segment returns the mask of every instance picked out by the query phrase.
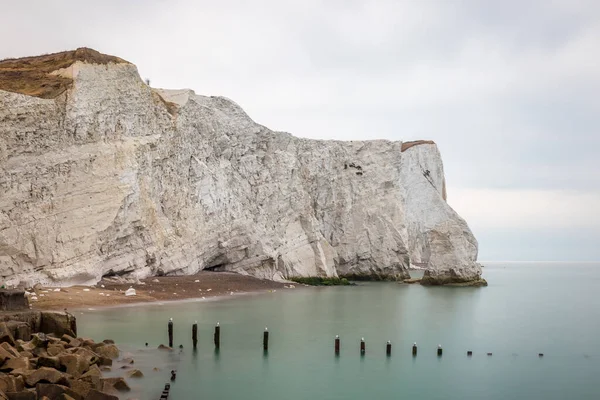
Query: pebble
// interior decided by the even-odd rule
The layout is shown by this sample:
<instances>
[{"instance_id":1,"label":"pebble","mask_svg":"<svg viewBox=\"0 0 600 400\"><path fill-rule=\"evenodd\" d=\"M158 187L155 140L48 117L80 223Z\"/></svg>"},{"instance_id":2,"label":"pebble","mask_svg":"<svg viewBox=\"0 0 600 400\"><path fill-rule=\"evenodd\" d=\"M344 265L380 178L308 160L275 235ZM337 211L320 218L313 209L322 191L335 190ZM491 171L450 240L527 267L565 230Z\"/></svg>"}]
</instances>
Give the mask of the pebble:
<instances>
[{"instance_id":1,"label":"pebble","mask_svg":"<svg viewBox=\"0 0 600 400\"><path fill-rule=\"evenodd\" d=\"M52 291L56 292L60 292L62 290L59 288L57 288Z\"/></svg>"},{"instance_id":2,"label":"pebble","mask_svg":"<svg viewBox=\"0 0 600 400\"><path fill-rule=\"evenodd\" d=\"M208 292L212 290L210 287L209 289L205 290Z\"/></svg>"},{"instance_id":3,"label":"pebble","mask_svg":"<svg viewBox=\"0 0 600 400\"><path fill-rule=\"evenodd\" d=\"M157 283L160 281L157 279L153 279L152 282Z\"/></svg>"},{"instance_id":4,"label":"pebble","mask_svg":"<svg viewBox=\"0 0 600 400\"><path fill-rule=\"evenodd\" d=\"M45 295L44 294L40 294L39 297L44 297Z\"/></svg>"},{"instance_id":5,"label":"pebble","mask_svg":"<svg viewBox=\"0 0 600 400\"><path fill-rule=\"evenodd\" d=\"M83 290L84 292L88 292L91 290L87 288L84 288Z\"/></svg>"},{"instance_id":6,"label":"pebble","mask_svg":"<svg viewBox=\"0 0 600 400\"><path fill-rule=\"evenodd\" d=\"M201 281L200 280L196 280L193 282L197 283Z\"/></svg>"}]
</instances>

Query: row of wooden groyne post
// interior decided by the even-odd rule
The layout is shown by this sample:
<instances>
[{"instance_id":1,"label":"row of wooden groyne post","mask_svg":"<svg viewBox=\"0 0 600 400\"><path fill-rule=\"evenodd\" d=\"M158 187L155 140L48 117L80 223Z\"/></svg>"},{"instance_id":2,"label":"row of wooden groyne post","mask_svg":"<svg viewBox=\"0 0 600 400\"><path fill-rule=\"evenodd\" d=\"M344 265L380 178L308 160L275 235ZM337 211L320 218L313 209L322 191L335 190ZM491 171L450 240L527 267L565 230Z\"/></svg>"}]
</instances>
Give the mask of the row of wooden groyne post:
<instances>
[{"instance_id":1,"label":"row of wooden groyne post","mask_svg":"<svg viewBox=\"0 0 600 400\"><path fill-rule=\"evenodd\" d=\"M215 349L220 349L220 324L217 322L214 329L213 338ZM193 348L196 349L198 341L198 328L196 320L192 326L192 338ZM173 348L173 322L170 318L168 325L168 333L169 347ZM269 332L266 326L263 335L263 350L267 352L269 344ZM334 354L340 355L341 343L339 335L336 335L334 342ZM366 353L366 346L365 339L361 337L360 346L360 354L363 355ZM392 352L392 345L391 341L387 341L385 348L386 354L387 356L391 356ZM412 355L417 356L418 349L416 341L412 347ZM438 345L436 352L437 356L443 356L443 351L442 346ZM467 356L473 356L473 351L467 351ZM543 353L538 353L539 357L543 357ZM488 356L492 356L492 353L487 353Z\"/></svg>"},{"instance_id":2,"label":"row of wooden groyne post","mask_svg":"<svg viewBox=\"0 0 600 400\"><path fill-rule=\"evenodd\" d=\"M213 341L216 350L220 349L220 337L221 331L219 322L217 322L214 328ZM196 350L198 341L198 326L196 320L192 326L192 339L193 349ZM167 330L168 334L169 347L173 349L173 321L171 317L169 321ZM268 352L269 340L269 332L266 326L263 335L263 348L264 352ZM334 341L334 353L336 356L340 356L341 342L339 335L336 335ZM170 384L167 383L161 395L160 399L165 400L169 398ZM385 348L386 356L390 357L392 353L392 342L387 340ZM361 337L360 344L360 354L364 356L366 352L366 346L365 339ZM412 348L412 356L416 358L418 351L417 342L414 342ZM436 353L438 357L442 357L443 353L443 349L441 345L437 346ZM174 381L176 375L175 371L171 371L171 381ZM467 356L471 357L473 353L471 350L467 351ZM539 353L538 356L543 358L543 353ZM487 352L487 355L492 357L492 353Z\"/></svg>"}]
</instances>

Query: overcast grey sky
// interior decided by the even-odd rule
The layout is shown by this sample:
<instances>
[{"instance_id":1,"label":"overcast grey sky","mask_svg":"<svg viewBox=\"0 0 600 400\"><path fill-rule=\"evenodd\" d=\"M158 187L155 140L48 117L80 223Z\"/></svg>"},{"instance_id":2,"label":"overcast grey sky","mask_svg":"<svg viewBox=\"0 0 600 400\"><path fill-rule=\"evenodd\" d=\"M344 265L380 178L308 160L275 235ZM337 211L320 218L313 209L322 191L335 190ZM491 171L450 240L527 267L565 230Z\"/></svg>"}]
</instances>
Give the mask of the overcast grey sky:
<instances>
[{"instance_id":1,"label":"overcast grey sky","mask_svg":"<svg viewBox=\"0 0 600 400\"><path fill-rule=\"evenodd\" d=\"M450 204L468 221L480 243L480 260L600 260L600 0L461 1L457 0L361 0L149 1L21 1L0 0L0 58L41 54L85 46L135 62L143 78L149 78L153 87L194 89L198 94L223 95L237 101L254 120L274 130L287 131L302 137L349 140L383 138L393 140L432 139L438 143L445 165Z\"/></svg>"}]
</instances>

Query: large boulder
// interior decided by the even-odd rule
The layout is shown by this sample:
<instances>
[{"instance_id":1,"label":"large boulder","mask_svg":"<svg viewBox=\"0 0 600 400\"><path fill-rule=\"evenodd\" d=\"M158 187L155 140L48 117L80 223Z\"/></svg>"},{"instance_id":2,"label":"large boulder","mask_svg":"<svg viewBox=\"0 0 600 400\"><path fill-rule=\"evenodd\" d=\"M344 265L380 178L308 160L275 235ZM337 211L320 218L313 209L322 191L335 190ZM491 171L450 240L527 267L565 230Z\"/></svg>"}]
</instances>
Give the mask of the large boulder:
<instances>
[{"instance_id":1,"label":"large boulder","mask_svg":"<svg viewBox=\"0 0 600 400\"><path fill-rule=\"evenodd\" d=\"M120 353L118 348L113 344L108 344L99 347L96 349L96 353L101 356L112 359L116 359L118 358Z\"/></svg>"},{"instance_id":2,"label":"large boulder","mask_svg":"<svg viewBox=\"0 0 600 400\"><path fill-rule=\"evenodd\" d=\"M58 337L67 334L73 337L77 337L75 317L67 313L45 311L41 313L40 330L41 332L52 333Z\"/></svg>"},{"instance_id":3,"label":"large boulder","mask_svg":"<svg viewBox=\"0 0 600 400\"><path fill-rule=\"evenodd\" d=\"M6 395L9 400L37 400L37 395L35 391L31 390L22 390L24 391L16 392L6 392Z\"/></svg>"},{"instance_id":4,"label":"large boulder","mask_svg":"<svg viewBox=\"0 0 600 400\"><path fill-rule=\"evenodd\" d=\"M120 399L116 396L112 395L96 390L92 389L93 390L90 390L86 398L86 400L118 400Z\"/></svg>"},{"instance_id":5,"label":"large boulder","mask_svg":"<svg viewBox=\"0 0 600 400\"><path fill-rule=\"evenodd\" d=\"M17 358L12 358L5 361L3 365L0 367L0 371L11 371L17 369L25 369L23 370L31 369L31 365L30 360L26 357L15 357Z\"/></svg>"},{"instance_id":6,"label":"large boulder","mask_svg":"<svg viewBox=\"0 0 600 400\"><path fill-rule=\"evenodd\" d=\"M5 374L0 374L0 391L5 392L16 392L20 391L24 389L24 382L23 378L19 376L19 377L11 375Z\"/></svg>"},{"instance_id":7,"label":"large boulder","mask_svg":"<svg viewBox=\"0 0 600 400\"><path fill-rule=\"evenodd\" d=\"M88 370L90 363L83 356L76 354L67 354L59 356L60 364L66 368L66 372L76 378L77 378L84 374Z\"/></svg>"},{"instance_id":8,"label":"large boulder","mask_svg":"<svg viewBox=\"0 0 600 400\"><path fill-rule=\"evenodd\" d=\"M108 378L102 378L103 386L103 390L108 392L112 388L120 392L128 392L131 390L124 378L120 377L112 377Z\"/></svg>"},{"instance_id":9,"label":"large boulder","mask_svg":"<svg viewBox=\"0 0 600 400\"><path fill-rule=\"evenodd\" d=\"M36 385L36 390L38 398L45 396L51 399L57 399L64 398L64 394L76 400L84 400L84 396L83 396L66 386L62 385L54 384L40 383Z\"/></svg>"},{"instance_id":10,"label":"large boulder","mask_svg":"<svg viewBox=\"0 0 600 400\"><path fill-rule=\"evenodd\" d=\"M54 356L41 356L40 358L39 356L37 363L37 367L45 367L57 369L60 369L61 365L60 359L58 357Z\"/></svg>"},{"instance_id":11,"label":"large boulder","mask_svg":"<svg viewBox=\"0 0 600 400\"><path fill-rule=\"evenodd\" d=\"M0 289L0 311L29 310L29 303L27 298L25 295L25 291L21 290Z\"/></svg>"},{"instance_id":12,"label":"large boulder","mask_svg":"<svg viewBox=\"0 0 600 400\"><path fill-rule=\"evenodd\" d=\"M6 342L14 346L15 342L13 335L6 322L0 322L0 343L2 343Z\"/></svg>"},{"instance_id":13,"label":"large boulder","mask_svg":"<svg viewBox=\"0 0 600 400\"><path fill-rule=\"evenodd\" d=\"M4 343L0 343L0 348L4 350L9 353L12 357L20 357L20 353L12 346L9 343L5 342Z\"/></svg>"},{"instance_id":14,"label":"large boulder","mask_svg":"<svg viewBox=\"0 0 600 400\"><path fill-rule=\"evenodd\" d=\"M25 376L25 381L26 385L30 387L34 387L39 382L45 383L64 384L68 384L67 377L63 373L52 368L42 367Z\"/></svg>"}]
</instances>

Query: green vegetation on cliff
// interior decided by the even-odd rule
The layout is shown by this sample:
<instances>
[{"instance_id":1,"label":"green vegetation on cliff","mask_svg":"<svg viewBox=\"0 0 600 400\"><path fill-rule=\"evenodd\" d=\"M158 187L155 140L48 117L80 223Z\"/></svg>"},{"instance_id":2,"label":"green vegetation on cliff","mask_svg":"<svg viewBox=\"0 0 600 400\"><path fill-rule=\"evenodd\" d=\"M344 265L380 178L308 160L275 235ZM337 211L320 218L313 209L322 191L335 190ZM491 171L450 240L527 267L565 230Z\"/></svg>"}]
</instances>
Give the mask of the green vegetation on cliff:
<instances>
[{"instance_id":1,"label":"green vegetation on cliff","mask_svg":"<svg viewBox=\"0 0 600 400\"><path fill-rule=\"evenodd\" d=\"M333 277L329 278L317 277L296 277L288 279L297 283L309 285L314 286L335 286L340 285L344 286L349 285L353 285L355 284L349 281L345 278L337 278Z\"/></svg>"}]
</instances>

